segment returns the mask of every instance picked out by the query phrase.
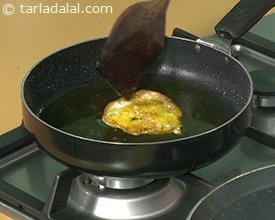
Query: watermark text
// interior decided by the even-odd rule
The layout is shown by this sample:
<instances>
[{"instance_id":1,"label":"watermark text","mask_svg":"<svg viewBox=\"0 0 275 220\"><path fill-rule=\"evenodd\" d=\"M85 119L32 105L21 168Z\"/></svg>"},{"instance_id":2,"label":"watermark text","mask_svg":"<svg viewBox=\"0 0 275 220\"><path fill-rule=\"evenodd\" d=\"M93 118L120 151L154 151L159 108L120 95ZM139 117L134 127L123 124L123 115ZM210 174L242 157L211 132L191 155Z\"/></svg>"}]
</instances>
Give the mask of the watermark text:
<instances>
[{"instance_id":1,"label":"watermark text","mask_svg":"<svg viewBox=\"0 0 275 220\"><path fill-rule=\"evenodd\" d=\"M112 14L113 12L113 7L110 5L88 5L82 6L81 3L73 3L75 4L69 3L62 4L60 3L53 3L49 5L47 4L41 3L30 5L25 4L21 3L17 5L12 4L8 3L9 4L3 4L2 6L2 10L3 14L9 16L14 14L17 13L25 15L38 14Z\"/></svg>"}]
</instances>

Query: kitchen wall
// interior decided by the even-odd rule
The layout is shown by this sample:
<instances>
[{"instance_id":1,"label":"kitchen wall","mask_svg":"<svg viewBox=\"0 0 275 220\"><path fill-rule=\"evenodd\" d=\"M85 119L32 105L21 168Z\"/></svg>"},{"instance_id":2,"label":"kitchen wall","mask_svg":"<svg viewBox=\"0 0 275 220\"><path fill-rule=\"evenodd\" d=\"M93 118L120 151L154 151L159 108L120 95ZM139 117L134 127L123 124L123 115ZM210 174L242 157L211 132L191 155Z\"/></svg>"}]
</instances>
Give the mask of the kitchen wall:
<instances>
[{"instance_id":1,"label":"kitchen wall","mask_svg":"<svg viewBox=\"0 0 275 220\"><path fill-rule=\"evenodd\" d=\"M5 132L19 125L21 120L20 87L21 80L30 68L42 58L55 51L69 45L82 41L108 35L110 28L121 11L131 4L138 1L130 0L65 0L56 1L52 0L40 0L45 5L50 5L56 2L60 4L81 2L81 6L92 5L111 5L113 9L113 14L78 14L64 15L50 14L46 15L36 14L20 14L18 10L21 3L25 5L38 5L40 1L28 0L0 0L0 98L1 102L0 107L0 134ZM169 35L175 26L180 27L200 36L204 36L213 33L213 27L238 0L199 0L195 1L179 0L171 0L167 21L167 34ZM2 9L6 3L12 4L15 8L14 14L9 16L3 14ZM10 7L7 11L10 12Z\"/></svg>"}]
</instances>

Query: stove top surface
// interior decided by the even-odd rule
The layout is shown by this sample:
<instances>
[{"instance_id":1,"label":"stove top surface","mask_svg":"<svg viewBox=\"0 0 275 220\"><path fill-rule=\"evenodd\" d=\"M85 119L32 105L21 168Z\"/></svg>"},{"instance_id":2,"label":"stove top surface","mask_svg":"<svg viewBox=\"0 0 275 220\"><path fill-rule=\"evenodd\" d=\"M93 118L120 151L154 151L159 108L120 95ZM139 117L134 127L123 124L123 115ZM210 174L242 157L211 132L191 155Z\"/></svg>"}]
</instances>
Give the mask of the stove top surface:
<instances>
[{"instance_id":1,"label":"stove top surface","mask_svg":"<svg viewBox=\"0 0 275 220\"><path fill-rule=\"evenodd\" d=\"M56 212L59 220L67 217L57 210L65 207L58 207L55 194L62 196L66 195L62 191L58 191L58 187L62 186L62 179L70 178L77 174L71 174L72 171L64 165L54 160L41 150L30 140L20 143L15 143L19 146L9 152L3 150L6 145L6 138L10 139L14 134L18 135L18 131L6 135L0 138L0 211L11 215L16 219L41 218L42 215L46 216ZM192 174L184 176L176 177L177 181L184 183L184 195L182 199L183 205L181 209L181 219L185 219L190 211L201 198L218 186L233 178L256 169L270 165L275 164L275 150L248 137L242 137L233 149L221 159L203 168L196 170ZM274 68L275 74L275 67L274 60L264 61L253 55L247 54L245 50L239 50L234 53L244 65L249 72L267 68ZM275 13L264 18L253 28L249 32L261 38L265 42L275 42L275 29L268 27L273 26L275 19ZM269 132L265 133L269 133L271 140L275 133ZM56 175L60 173L62 178L58 179ZM168 214L165 219L171 218ZM51 206L49 208L49 201Z\"/></svg>"},{"instance_id":2,"label":"stove top surface","mask_svg":"<svg viewBox=\"0 0 275 220\"><path fill-rule=\"evenodd\" d=\"M0 178L1 178L0 185L2 190L1 197L8 201L7 195L12 196L11 203L14 206L12 210L6 208L5 212L13 212L14 208L22 212L31 213L33 217L41 217L40 213L44 211L44 215L46 215L45 206L52 198L48 197L53 189L54 182L58 173L71 172L66 166L54 160L41 150L34 144L29 144L19 151L16 151L4 159L0 160L1 169ZM231 179L255 169L274 164L275 158L275 150L267 146L260 144L253 140L244 136L232 151L216 162L210 165L195 171L190 175L175 177L184 184L184 195L180 212L182 219L185 219L192 208L202 197L219 185ZM67 214L76 215L76 212L66 209L54 215L56 219L66 219ZM21 214L19 219L26 219ZM89 219L88 217L82 216L82 219ZM24 206L17 203L24 203ZM172 218L167 216L165 219ZM19 153L22 156L18 157ZM48 212L53 211L48 209Z\"/></svg>"}]
</instances>

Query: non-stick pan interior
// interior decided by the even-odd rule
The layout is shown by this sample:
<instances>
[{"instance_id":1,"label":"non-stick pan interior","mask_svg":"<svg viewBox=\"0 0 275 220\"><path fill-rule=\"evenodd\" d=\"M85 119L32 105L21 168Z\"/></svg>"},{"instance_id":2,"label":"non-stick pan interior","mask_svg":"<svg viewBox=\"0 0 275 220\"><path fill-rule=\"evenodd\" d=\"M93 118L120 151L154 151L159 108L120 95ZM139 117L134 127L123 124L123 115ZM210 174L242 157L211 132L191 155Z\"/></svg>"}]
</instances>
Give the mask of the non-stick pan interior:
<instances>
[{"instance_id":1,"label":"non-stick pan interior","mask_svg":"<svg viewBox=\"0 0 275 220\"><path fill-rule=\"evenodd\" d=\"M102 122L101 118L104 107L111 101L118 97L103 80L97 68L100 57L100 50L104 42L103 39L80 44L63 50L45 59L34 68L26 78L23 90L23 94L26 103L34 114L48 124L62 130L75 135L92 139L114 142L128 142L132 143L161 141L181 138L199 134L210 130L226 122L242 110L249 100L250 90L250 81L242 67L233 59L226 55L191 41L175 39L167 39L166 47L156 61L148 70L140 88L158 91L170 97L183 111L182 123L183 135L151 135L133 136L109 127Z\"/></svg>"}]
</instances>

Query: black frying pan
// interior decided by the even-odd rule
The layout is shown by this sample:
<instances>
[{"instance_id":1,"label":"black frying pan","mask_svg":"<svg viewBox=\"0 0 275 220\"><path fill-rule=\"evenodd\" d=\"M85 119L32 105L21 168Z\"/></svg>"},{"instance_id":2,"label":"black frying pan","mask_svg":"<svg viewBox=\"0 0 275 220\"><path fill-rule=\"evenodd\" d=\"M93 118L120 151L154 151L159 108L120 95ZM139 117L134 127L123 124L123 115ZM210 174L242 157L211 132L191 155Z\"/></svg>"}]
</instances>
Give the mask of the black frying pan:
<instances>
[{"instance_id":1,"label":"black frying pan","mask_svg":"<svg viewBox=\"0 0 275 220\"><path fill-rule=\"evenodd\" d=\"M157 59L148 70L145 78L141 87L158 91L172 98L177 105L184 110L183 124L184 132L182 136L172 135L157 136L147 135L135 137L105 126L100 119L102 110L109 101L118 98L103 80L97 68L100 57L101 49L106 39L99 39L79 44L65 49L50 56L43 60L31 70L24 80L22 90L24 126L34 135L41 148L60 161L70 166L98 175L104 176L153 178L174 175L186 172L211 162L219 158L227 152L235 141L242 135L249 124L251 116L252 83L248 74L241 64L235 59L227 54L210 46L187 39L167 38L165 48ZM242 28L241 34L267 11L271 6L271 1L262 1L245 15L238 9L242 4L233 10L217 27L217 32L221 35L233 38L236 33ZM241 19L245 26L231 27L233 16L236 10L249 20ZM253 1L243 1L250 6Z\"/></svg>"},{"instance_id":2,"label":"black frying pan","mask_svg":"<svg viewBox=\"0 0 275 220\"><path fill-rule=\"evenodd\" d=\"M275 188L275 180L274 175L275 169L275 165L270 165L265 167L259 168L240 175L224 183L213 190L201 199L193 208L186 219L189 220L233 220L255 220L264 219L262 220L274 219L275 213L275 196L274 192Z\"/></svg>"}]
</instances>

